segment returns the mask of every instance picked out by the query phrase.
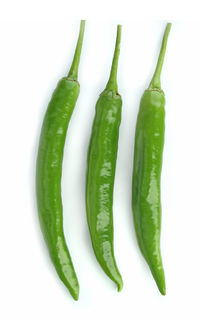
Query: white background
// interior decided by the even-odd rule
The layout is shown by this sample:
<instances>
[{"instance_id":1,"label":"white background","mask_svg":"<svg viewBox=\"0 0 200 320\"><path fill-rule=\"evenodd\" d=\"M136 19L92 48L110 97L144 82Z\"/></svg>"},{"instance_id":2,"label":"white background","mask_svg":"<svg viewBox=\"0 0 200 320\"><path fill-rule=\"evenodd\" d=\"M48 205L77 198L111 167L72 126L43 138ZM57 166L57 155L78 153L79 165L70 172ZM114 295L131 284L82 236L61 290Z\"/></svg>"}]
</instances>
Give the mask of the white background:
<instances>
[{"instance_id":1,"label":"white background","mask_svg":"<svg viewBox=\"0 0 200 320\"><path fill-rule=\"evenodd\" d=\"M123 1L120 17L120 1L115 2L116 8L101 1L101 7L92 14L89 0L83 7L83 2L71 5L60 2L56 3L44 1L40 7L38 2L18 1L12 3L8 2L1 11L0 36L1 47L0 52L0 132L1 142L0 175L1 200L0 209L0 236L1 258L0 267L1 319L75 319L147 319L199 319L200 253L200 105L199 93L200 83L200 24L193 21L191 14L192 0L188 12L189 20L176 19L179 7L179 1L170 14L164 3L161 15L156 9L160 2L155 2L150 6L136 8L140 13L145 10L141 20L132 18L137 16L133 7L126 7L126 15L124 9L127 1ZM80 294L79 301L75 302L59 279L49 258L38 223L35 195L35 165L39 135L44 114L49 100L58 80L67 73L71 62L79 30L79 18L85 17L86 8L90 8L85 30L85 35L79 71L79 79L81 87L80 95L68 129L64 156L62 188L64 212L64 228L67 241L80 284ZM162 75L162 87L166 95L166 130L162 178L162 204L163 210L161 244L166 277L167 293L165 297L161 296L137 245L132 219L131 200L131 185L135 124L141 95L148 85L155 67L167 18L172 18L173 23L169 39ZM118 87L123 99L123 108L119 142L114 195L114 240L116 260L124 281L124 288L119 294L113 283L104 273L96 261L91 245L86 220L84 196L87 151L97 98L105 86L108 78L114 47L117 23L123 24L121 50L118 73ZM186 2L181 1L181 7L187 18Z\"/></svg>"}]
</instances>

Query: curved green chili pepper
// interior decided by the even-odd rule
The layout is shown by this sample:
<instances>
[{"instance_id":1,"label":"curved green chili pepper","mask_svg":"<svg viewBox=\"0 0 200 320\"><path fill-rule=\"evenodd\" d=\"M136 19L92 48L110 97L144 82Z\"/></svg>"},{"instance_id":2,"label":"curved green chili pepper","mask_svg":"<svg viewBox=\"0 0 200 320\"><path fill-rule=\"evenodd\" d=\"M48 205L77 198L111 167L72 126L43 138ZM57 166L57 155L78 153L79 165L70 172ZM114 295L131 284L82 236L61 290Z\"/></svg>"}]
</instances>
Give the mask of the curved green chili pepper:
<instances>
[{"instance_id":1,"label":"curved green chili pepper","mask_svg":"<svg viewBox=\"0 0 200 320\"><path fill-rule=\"evenodd\" d=\"M88 154L87 181L86 190L86 203L87 217L93 248L97 259L104 271L118 286L118 291L122 290L123 284L122 279L117 267L114 255L113 242L113 214L112 210L113 200L113 191L115 172L118 143L119 128L121 120L121 110L122 102L121 97L118 93L117 88L117 68L120 49L121 30L121 26L118 26L116 43L114 56L111 69L110 77L105 90L101 94L96 105L96 113L93 125Z\"/></svg>"},{"instance_id":2,"label":"curved green chili pepper","mask_svg":"<svg viewBox=\"0 0 200 320\"><path fill-rule=\"evenodd\" d=\"M39 216L41 227L49 252L50 256L60 278L67 287L75 300L78 300L79 290L79 285L69 252L65 241L63 229L62 201L61 196L61 180L62 168L63 152L68 125L79 94L80 88L79 84L77 80L80 57L84 33L85 21L81 21L80 31L78 40L72 65L68 75L60 80L53 94L47 109L43 123L41 133L37 160L36 179L36 191Z\"/></svg>"},{"instance_id":3,"label":"curved green chili pepper","mask_svg":"<svg viewBox=\"0 0 200 320\"><path fill-rule=\"evenodd\" d=\"M162 163L162 157L164 142L165 118L165 97L163 91L161 90L160 77L166 49L167 41L171 25L169 22L166 28L156 69L151 82L148 88L144 93L141 100L136 129L135 140L133 179L132 199L132 203L136 233L138 242L140 249L150 268L161 294L165 295L166 291L165 286L165 279L160 250L161 207L160 196L160 182Z\"/></svg>"}]
</instances>

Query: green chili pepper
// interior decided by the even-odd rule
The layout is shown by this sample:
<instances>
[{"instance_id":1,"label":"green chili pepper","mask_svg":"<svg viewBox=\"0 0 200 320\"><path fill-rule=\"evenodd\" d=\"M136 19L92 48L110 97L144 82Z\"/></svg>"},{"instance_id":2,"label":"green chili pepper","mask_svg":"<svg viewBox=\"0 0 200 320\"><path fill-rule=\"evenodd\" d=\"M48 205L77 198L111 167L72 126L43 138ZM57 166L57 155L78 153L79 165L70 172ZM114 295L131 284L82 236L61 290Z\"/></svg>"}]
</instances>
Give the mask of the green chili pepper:
<instances>
[{"instance_id":1,"label":"green chili pepper","mask_svg":"<svg viewBox=\"0 0 200 320\"><path fill-rule=\"evenodd\" d=\"M60 80L52 96L45 115L41 132L37 161L36 178L36 192L39 216L41 227L49 252L52 261L60 278L69 290L74 299L78 301L79 289L79 285L69 252L65 241L63 229L62 201L61 196L61 180L62 168L63 152L68 125L79 94L80 88L77 78L84 33L85 21L81 21L79 36L72 65L68 75Z\"/></svg>"},{"instance_id":2,"label":"green chili pepper","mask_svg":"<svg viewBox=\"0 0 200 320\"><path fill-rule=\"evenodd\" d=\"M171 26L168 22L164 35L161 49L157 64L156 69L151 82L148 88L144 93L141 99L136 128L135 141L133 179L132 202L134 221L138 243L142 253L148 264L159 289L164 296L166 292L165 285L165 279L161 255L160 248L161 209L160 192L160 183L162 164L162 157L164 142L165 118L165 98L164 93L161 88L160 77L166 49L167 41Z\"/></svg>"},{"instance_id":3,"label":"green chili pepper","mask_svg":"<svg viewBox=\"0 0 200 320\"><path fill-rule=\"evenodd\" d=\"M121 26L118 26L116 43L113 61L109 80L105 89L101 94L96 105L96 112L94 120L88 154L87 178L86 193L86 202L87 218L94 252L98 261L105 272L118 286L118 291L122 290L123 284L122 279L117 267L114 255L113 242L113 214L112 210L113 200L113 191L115 172L118 143L119 128L121 120L121 112L122 100L117 88L117 73L118 59L120 51L121 31Z\"/></svg>"}]
</instances>

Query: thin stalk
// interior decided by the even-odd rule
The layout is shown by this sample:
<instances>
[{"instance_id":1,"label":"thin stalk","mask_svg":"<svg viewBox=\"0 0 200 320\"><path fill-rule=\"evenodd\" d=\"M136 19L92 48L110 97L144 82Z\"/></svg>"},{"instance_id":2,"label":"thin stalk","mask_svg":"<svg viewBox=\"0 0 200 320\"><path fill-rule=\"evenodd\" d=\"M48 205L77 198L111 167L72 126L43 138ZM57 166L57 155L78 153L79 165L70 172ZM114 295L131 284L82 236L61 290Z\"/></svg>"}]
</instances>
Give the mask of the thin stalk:
<instances>
[{"instance_id":1,"label":"thin stalk","mask_svg":"<svg viewBox=\"0 0 200 320\"><path fill-rule=\"evenodd\" d=\"M82 48L83 40L85 25L85 20L81 20L80 27L79 35L76 47L74 56L70 70L68 74L68 78L75 80L77 80L78 76L78 70L80 59L81 52Z\"/></svg>"},{"instance_id":2,"label":"thin stalk","mask_svg":"<svg viewBox=\"0 0 200 320\"><path fill-rule=\"evenodd\" d=\"M110 75L106 88L106 90L110 90L111 91L117 92L118 89L117 84L117 76L118 60L120 52L121 34L122 27L123 26L119 25L117 27L117 34L115 48L112 64L111 68Z\"/></svg>"},{"instance_id":3,"label":"thin stalk","mask_svg":"<svg viewBox=\"0 0 200 320\"><path fill-rule=\"evenodd\" d=\"M149 88L150 89L156 88L161 89L161 83L160 78L163 64L166 50L168 38L171 27L171 23L167 23L167 25L164 34L161 47L160 52L158 59L157 65L152 79L150 83Z\"/></svg>"}]
</instances>

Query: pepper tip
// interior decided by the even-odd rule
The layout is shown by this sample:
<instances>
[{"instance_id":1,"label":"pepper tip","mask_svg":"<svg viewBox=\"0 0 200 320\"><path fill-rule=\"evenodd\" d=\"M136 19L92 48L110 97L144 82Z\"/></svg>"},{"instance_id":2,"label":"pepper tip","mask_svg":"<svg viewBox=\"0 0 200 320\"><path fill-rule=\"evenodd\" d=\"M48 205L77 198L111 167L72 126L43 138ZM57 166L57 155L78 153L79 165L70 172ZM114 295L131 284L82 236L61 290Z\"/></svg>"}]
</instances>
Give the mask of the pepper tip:
<instances>
[{"instance_id":1,"label":"pepper tip","mask_svg":"<svg viewBox=\"0 0 200 320\"><path fill-rule=\"evenodd\" d=\"M117 285L117 290L118 292L122 291L123 287L123 282L121 278L120 281L116 283Z\"/></svg>"}]
</instances>

